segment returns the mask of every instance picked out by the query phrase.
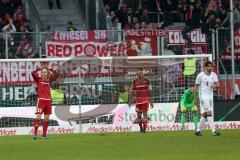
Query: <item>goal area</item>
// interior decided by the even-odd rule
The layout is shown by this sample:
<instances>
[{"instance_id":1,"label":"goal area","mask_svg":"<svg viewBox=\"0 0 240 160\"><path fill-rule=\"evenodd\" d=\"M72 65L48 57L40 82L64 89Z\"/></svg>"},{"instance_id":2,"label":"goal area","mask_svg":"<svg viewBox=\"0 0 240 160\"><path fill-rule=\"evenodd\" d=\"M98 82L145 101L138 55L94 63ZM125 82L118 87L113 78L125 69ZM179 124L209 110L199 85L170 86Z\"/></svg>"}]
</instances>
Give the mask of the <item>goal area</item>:
<instances>
[{"instance_id":1,"label":"goal area","mask_svg":"<svg viewBox=\"0 0 240 160\"><path fill-rule=\"evenodd\" d=\"M132 81L137 77L137 72L141 70L146 78L150 80L152 87L152 92L154 103L154 108L149 111L152 116L149 116L149 123L152 127L152 131L157 126L178 123L178 103L185 89L195 83L196 76L203 68L204 62L208 60L212 61L212 55L204 54L199 55L185 55L163 56L118 57L84 57L62 58L28 59L8 59L0 60L0 130L10 134L14 132L13 127L18 134L32 134L33 120L35 116L37 97L37 87L31 74L32 71L44 65L60 73L59 78L51 84L51 88L53 112L50 118L49 125L50 133L68 133L91 132L114 131L133 131L137 130L136 118L134 105L130 107L127 104L128 91Z\"/></svg>"}]
</instances>

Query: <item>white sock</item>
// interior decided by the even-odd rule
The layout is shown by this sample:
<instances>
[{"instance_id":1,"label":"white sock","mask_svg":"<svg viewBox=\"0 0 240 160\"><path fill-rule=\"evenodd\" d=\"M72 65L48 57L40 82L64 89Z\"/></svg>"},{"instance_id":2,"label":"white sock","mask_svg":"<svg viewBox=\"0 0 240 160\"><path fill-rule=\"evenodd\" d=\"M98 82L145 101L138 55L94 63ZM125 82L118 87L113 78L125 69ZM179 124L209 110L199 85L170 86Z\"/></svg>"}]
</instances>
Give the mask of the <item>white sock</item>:
<instances>
[{"instance_id":1,"label":"white sock","mask_svg":"<svg viewBox=\"0 0 240 160\"><path fill-rule=\"evenodd\" d=\"M200 121L197 128L197 131L201 131L203 125L206 121L206 118L202 117L204 116L201 116Z\"/></svg>"},{"instance_id":2,"label":"white sock","mask_svg":"<svg viewBox=\"0 0 240 160\"><path fill-rule=\"evenodd\" d=\"M207 117L207 119L209 123L211 129L213 133L216 131L215 128L214 123L212 115L211 117Z\"/></svg>"}]
</instances>

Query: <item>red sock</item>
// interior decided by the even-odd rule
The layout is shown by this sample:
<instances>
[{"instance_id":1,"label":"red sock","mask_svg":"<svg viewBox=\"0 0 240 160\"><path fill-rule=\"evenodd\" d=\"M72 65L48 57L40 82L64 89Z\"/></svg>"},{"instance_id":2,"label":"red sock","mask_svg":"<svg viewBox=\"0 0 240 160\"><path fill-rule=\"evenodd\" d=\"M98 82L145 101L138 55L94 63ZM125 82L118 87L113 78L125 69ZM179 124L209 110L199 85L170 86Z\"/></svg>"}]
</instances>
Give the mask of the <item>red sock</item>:
<instances>
[{"instance_id":1,"label":"red sock","mask_svg":"<svg viewBox=\"0 0 240 160\"><path fill-rule=\"evenodd\" d=\"M138 119L138 123L140 128L144 127L142 125L142 119Z\"/></svg>"},{"instance_id":2,"label":"red sock","mask_svg":"<svg viewBox=\"0 0 240 160\"><path fill-rule=\"evenodd\" d=\"M34 135L37 135L38 131L39 124L39 120L37 119L35 119L34 122Z\"/></svg>"},{"instance_id":3,"label":"red sock","mask_svg":"<svg viewBox=\"0 0 240 160\"><path fill-rule=\"evenodd\" d=\"M147 117L144 117L142 121L143 121L143 127L146 131L147 125L147 121L148 121Z\"/></svg>"},{"instance_id":4,"label":"red sock","mask_svg":"<svg viewBox=\"0 0 240 160\"><path fill-rule=\"evenodd\" d=\"M48 121L45 121L44 119L43 124L43 132L42 136L45 137L47 132L48 125Z\"/></svg>"}]
</instances>

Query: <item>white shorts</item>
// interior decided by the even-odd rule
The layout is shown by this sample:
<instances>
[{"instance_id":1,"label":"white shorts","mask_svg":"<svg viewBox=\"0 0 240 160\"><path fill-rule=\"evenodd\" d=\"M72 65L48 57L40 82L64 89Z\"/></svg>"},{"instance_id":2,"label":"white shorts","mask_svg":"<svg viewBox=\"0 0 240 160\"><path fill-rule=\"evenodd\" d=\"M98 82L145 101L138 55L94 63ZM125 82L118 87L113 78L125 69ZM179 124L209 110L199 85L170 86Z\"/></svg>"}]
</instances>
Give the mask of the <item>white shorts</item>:
<instances>
[{"instance_id":1,"label":"white shorts","mask_svg":"<svg viewBox=\"0 0 240 160\"><path fill-rule=\"evenodd\" d=\"M201 98L200 101L200 111L202 115L204 112L208 112L211 111L213 115L213 99L205 98Z\"/></svg>"}]
</instances>

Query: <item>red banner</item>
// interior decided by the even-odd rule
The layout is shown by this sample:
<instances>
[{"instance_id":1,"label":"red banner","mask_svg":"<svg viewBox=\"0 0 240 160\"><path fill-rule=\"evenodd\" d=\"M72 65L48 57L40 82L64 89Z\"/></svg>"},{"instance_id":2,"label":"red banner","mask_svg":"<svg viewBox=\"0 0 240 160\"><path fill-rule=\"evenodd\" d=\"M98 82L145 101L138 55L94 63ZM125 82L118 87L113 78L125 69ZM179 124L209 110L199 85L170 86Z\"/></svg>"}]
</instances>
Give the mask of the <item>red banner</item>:
<instances>
[{"instance_id":1,"label":"red banner","mask_svg":"<svg viewBox=\"0 0 240 160\"><path fill-rule=\"evenodd\" d=\"M46 44L46 51L47 57L72 57L79 56L98 57L103 57L118 56L122 56L126 55L126 46L125 42L121 43L98 43L94 42L84 43L74 43L54 42L46 41L45 46Z\"/></svg>"},{"instance_id":2,"label":"red banner","mask_svg":"<svg viewBox=\"0 0 240 160\"><path fill-rule=\"evenodd\" d=\"M52 39L50 40L57 42L100 42L107 41L108 39L108 34L106 30L95 30L91 31L70 31L72 32L66 31L58 31L52 32Z\"/></svg>"},{"instance_id":3,"label":"red banner","mask_svg":"<svg viewBox=\"0 0 240 160\"><path fill-rule=\"evenodd\" d=\"M235 30L234 35L234 59L239 60L240 60L240 28L239 28ZM230 60L232 59L231 52L231 47L229 46L227 46L225 52L226 53L221 54L221 58L225 60ZM228 41L227 38L226 41ZM230 42L229 43L230 45Z\"/></svg>"},{"instance_id":4,"label":"red banner","mask_svg":"<svg viewBox=\"0 0 240 160\"><path fill-rule=\"evenodd\" d=\"M158 55L157 37L160 36L164 36L165 34L164 30L126 30L126 35L127 49L128 47L127 54L129 56L145 56Z\"/></svg>"},{"instance_id":5,"label":"red banner","mask_svg":"<svg viewBox=\"0 0 240 160\"><path fill-rule=\"evenodd\" d=\"M228 79L226 81L224 80L219 80L220 85L221 87L219 88L219 92L222 96L223 97L226 99L230 99L232 96L232 83L231 83L232 81ZM235 79L235 88L234 86L235 90L235 95L240 95L240 79Z\"/></svg>"}]
</instances>

